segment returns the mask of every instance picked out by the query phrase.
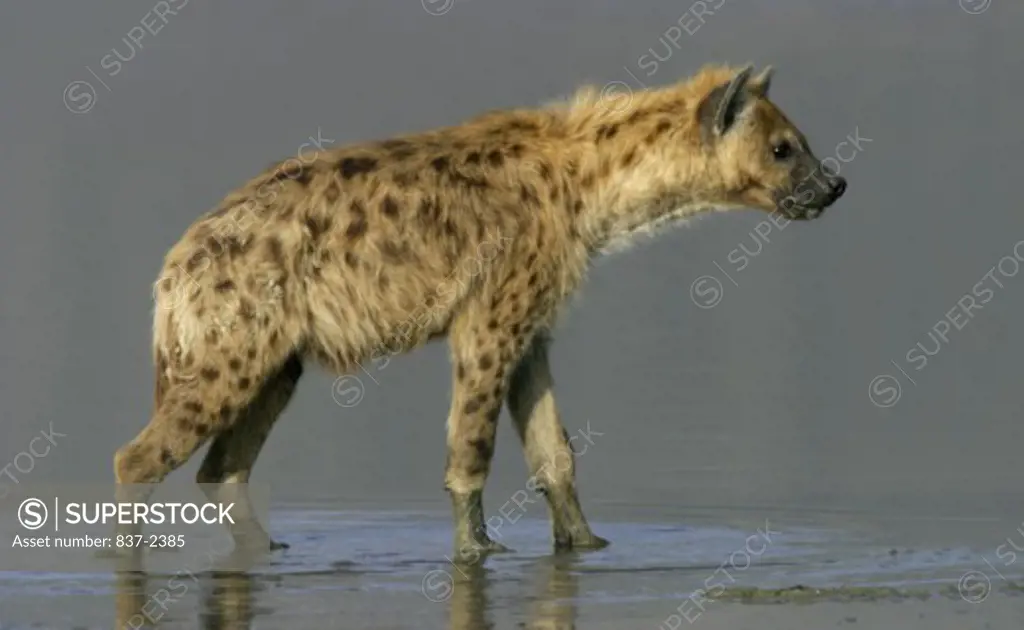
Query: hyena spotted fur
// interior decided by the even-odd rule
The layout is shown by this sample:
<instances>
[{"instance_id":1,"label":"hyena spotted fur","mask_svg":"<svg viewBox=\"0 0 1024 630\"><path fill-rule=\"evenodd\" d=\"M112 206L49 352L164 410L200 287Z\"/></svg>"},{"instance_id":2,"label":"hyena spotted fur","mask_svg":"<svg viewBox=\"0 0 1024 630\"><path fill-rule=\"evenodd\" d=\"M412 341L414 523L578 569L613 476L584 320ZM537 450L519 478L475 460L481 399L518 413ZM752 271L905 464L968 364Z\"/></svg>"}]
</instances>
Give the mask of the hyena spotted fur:
<instances>
[{"instance_id":1,"label":"hyena spotted fur","mask_svg":"<svg viewBox=\"0 0 1024 630\"><path fill-rule=\"evenodd\" d=\"M326 150L307 163L275 166L229 194L218 207L195 222L169 251L154 291L155 410L149 425L116 453L114 465L118 485L158 483L211 440L197 480L221 488L246 481L275 421L287 405L308 361L341 375L376 355L406 352L436 338L447 337L451 352L454 392L448 420L444 485L452 500L457 557L505 549L486 534L481 497L494 449L496 422L506 401L532 471L548 504L556 549L601 548L609 543L591 532L577 498L574 466L549 466L550 461L572 461L573 454L557 411L548 359L551 332L562 305L579 288L595 255L629 244L632 238L706 211L753 208L782 213L792 220L816 218L842 195L846 181L824 171L802 134L767 97L772 68L752 77L752 68L708 66L686 81L609 100L590 87L563 101L539 108L492 112L458 125L393 139ZM254 522L246 545L280 547ZM482 259L477 272L452 281L471 259Z\"/></svg>"}]
</instances>

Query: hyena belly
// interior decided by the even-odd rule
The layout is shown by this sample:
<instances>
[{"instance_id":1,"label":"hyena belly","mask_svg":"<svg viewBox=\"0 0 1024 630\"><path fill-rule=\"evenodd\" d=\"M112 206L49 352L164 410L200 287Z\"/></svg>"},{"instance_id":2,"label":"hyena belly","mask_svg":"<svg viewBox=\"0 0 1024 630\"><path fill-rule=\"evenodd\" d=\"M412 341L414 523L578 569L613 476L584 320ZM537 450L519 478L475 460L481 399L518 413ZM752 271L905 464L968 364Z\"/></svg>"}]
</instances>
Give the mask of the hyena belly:
<instances>
[{"instance_id":1,"label":"hyena belly","mask_svg":"<svg viewBox=\"0 0 1024 630\"><path fill-rule=\"evenodd\" d=\"M306 353L332 371L340 373L351 371L360 363L377 358L405 353L445 334L459 307L481 279L468 270L465 257L442 255L435 244L429 248L412 233L370 234L355 243L339 231L308 254L304 291L308 312Z\"/></svg>"}]
</instances>

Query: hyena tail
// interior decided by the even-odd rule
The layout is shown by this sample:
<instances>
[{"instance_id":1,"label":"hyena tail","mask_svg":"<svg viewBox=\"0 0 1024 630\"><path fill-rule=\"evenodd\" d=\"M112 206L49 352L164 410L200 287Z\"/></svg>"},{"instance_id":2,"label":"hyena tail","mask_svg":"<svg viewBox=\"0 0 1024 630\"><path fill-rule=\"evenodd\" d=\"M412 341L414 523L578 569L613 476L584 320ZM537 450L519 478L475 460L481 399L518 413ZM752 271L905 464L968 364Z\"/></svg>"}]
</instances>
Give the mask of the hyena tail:
<instances>
[{"instance_id":1,"label":"hyena tail","mask_svg":"<svg viewBox=\"0 0 1024 630\"><path fill-rule=\"evenodd\" d=\"M157 351L154 368L155 372L154 395L154 413L158 410L169 387L170 383L167 373L167 360L161 351Z\"/></svg>"}]
</instances>

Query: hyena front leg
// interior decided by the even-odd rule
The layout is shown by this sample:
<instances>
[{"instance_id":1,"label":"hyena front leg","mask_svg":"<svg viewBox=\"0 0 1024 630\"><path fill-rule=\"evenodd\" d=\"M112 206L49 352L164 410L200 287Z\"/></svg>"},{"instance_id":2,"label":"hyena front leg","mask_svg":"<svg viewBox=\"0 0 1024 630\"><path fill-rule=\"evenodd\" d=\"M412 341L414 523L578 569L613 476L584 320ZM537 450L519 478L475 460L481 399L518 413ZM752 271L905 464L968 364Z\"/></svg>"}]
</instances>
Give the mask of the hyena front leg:
<instances>
[{"instance_id":1,"label":"hyena front leg","mask_svg":"<svg viewBox=\"0 0 1024 630\"><path fill-rule=\"evenodd\" d=\"M486 553L509 550L488 536L483 513L482 496L494 449L497 422L507 390L509 375L517 362L530 335L530 327L518 320L510 324L494 309L470 309L454 323L449 334L454 372L453 400L447 424L447 453L444 489L450 494L453 512L455 558L464 563L473 563Z\"/></svg>"},{"instance_id":2,"label":"hyena front leg","mask_svg":"<svg viewBox=\"0 0 1024 630\"><path fill-rule=\"evenodd\" d=\"M567 432L560 421L555 402L552 379L548 359L549 336L545 332L537 335L512 374L508 396L508 405L524 450L533 485L546 496L552 524L555 550L584 549L599 549L608 546L608 541L593 534L583 514L576 491L574 454Z\"/></svg>"}]
</instances>

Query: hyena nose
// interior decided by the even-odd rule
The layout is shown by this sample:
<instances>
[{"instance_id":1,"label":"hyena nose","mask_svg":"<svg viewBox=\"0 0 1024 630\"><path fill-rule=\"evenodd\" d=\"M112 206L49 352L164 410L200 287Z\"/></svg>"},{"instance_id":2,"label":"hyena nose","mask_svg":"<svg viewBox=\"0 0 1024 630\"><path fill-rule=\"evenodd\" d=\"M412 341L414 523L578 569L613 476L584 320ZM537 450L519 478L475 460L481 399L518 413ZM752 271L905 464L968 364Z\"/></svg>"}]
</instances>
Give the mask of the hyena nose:
<instances>
[{"instance_id":1,"label":"hyena nose","mask_svg":"<svg viewBox=\"0 0 1024 630\"><path fill-rule=\"evenodd\" d=\"M846 189L847 183L845 179L837 176L830 181L831 195L834 200L842 196Z\"/></svg>"}]
</instances>

